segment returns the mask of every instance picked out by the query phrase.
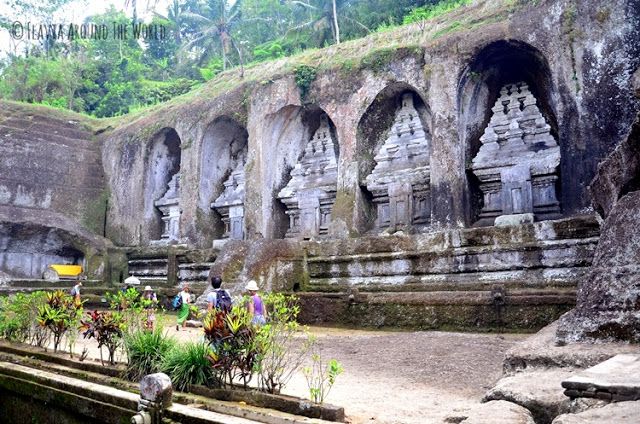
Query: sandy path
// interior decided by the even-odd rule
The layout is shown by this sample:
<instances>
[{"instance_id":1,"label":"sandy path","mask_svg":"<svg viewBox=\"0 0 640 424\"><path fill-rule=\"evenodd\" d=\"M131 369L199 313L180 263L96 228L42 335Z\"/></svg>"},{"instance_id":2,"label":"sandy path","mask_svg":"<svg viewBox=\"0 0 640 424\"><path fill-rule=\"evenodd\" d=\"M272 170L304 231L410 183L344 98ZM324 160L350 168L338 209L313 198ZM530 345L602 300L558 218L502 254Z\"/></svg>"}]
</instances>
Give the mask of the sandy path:
<instances>
[{"instance_id":1,"label":"sandy path","mask_svg":"<svg viewBox=\"0 0 640 424\"><path fill-rule=\"evenodd\" d=\"M312 327L311 332L317 336L322 349L323 359L336 358L342 365L345 371L338 378L334 387L325 401L344 407L350 423L386 423L421 424L440 423L452 413L463 411L477 403L484 393L501 375L502 359L507 349L526 336L507 334L503 335L441 332L397 332L353 330ZM308 398L308 390L303 375L299 371L283 391L288 394ZM167 325L167 332L181 340L196 340L202 336L201 329L189 329L176 332L175 326ZM95 341L85 341L80 336L75 351L80 352L87 346L92 357L99 357ZM126 360L121 353L117 359Z\"/></svg>"}]
</instances>

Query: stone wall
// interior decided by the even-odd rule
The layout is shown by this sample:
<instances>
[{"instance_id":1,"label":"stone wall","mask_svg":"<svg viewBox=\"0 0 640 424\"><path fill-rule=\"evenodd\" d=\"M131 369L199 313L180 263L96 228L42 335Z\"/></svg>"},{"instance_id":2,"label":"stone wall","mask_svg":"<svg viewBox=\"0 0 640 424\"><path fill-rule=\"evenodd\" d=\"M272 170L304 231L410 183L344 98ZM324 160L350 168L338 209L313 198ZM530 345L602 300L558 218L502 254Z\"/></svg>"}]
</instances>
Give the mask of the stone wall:
<instances>
[{"instance_id":1,"label":"stone wall","mask_svg":"<svg viewBox=\"0 0 640 424\"><path fill-rule=\"evenodd\" d=\"M91 276L102 276L103 268L101 260L95 260L98 253L104 250L110 243L98 236L103 235L109 191L105 185L103 165L101 159L101 144L96 138L88 120L72 113L58 112L47 108L1 102L0 110L0 271L10 276L24 278L41 278L44 270L52 263L73 263L86 265Z\"/></svg>"},{"instance_id":2,"label":"stone wall","mask_svg":"<svg viewBox=\"0 0 640 424\"><path fill-rule=\"evenodd\" d=\"M224 151L224 146L212 148L212 144L229 142L225 137L216 136L215 122L232 120L239 135L246 131L248 143L245 171L244 238L282 238L287 230L285 207L277 197L324 113L334 128L338 162L337 189L331 215L330 238L358 236L370 231L376 214L365 180L373 165L371 160L386 136L403 93L413 93L424 128L430 138L430 228L470 226L477 220L481 206L480 187L470 168L500 89L505 83L526 82L560 150L557 182L552 182L559 202L559 216L570 216L590 208L590 198L585 186L595 175L597 163L623 139L639 107L630 82L640 62L638 51L638 11L631 2L621 1L606 5L596 1L578 2L557 0L513 8L505 22L490 23L500 6L480 1L467 13L484 13L482 25L469 36L469 31L453 31L434 40L425 38L419 45L378 52L369 42L363 65L346 71L339 67L321 68L303 100L291 73L270 75L266 67L261 80L242 81L214 98L195 97L163 107L112 132L106 139L103 158L113 194L109 212L108 234L117 244L144 245L149 242L149 229L140 225L144 209L144 178L150 144L162 128L174 128L181 141L180 241L196 247L208 247L220 235L220 217L206 203L223 190L223 177L232 173L231 165L203 183L215 151ZM327 48L326 55L338 54L338 46ZM221 168L230 161L221 157Z\"/></svg>"}]
</instances>

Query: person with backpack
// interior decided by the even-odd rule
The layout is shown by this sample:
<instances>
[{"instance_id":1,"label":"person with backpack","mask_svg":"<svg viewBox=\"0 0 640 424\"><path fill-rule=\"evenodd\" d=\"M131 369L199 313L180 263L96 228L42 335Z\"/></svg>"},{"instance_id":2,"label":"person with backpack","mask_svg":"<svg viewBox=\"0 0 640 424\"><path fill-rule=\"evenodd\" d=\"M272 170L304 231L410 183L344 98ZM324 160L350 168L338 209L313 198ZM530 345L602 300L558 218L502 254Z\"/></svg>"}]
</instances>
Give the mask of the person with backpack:
<instances>
[{"instance_id":1,"label":"person with backpack","mask_svg":"<svg viewBox=\"0 0 640 424\"><path fill-rule=\"evenodd\" d=\"M258 294L258 287L256 281L252 280L247 284L246 289L249 293L250 299L249 297L248 308L249 312L252 317L252 323L258 325L263 325L266 323L267 315L267 310L265 305L262 299Z\"/></svg>"},{"instance_id":2,"label":"person with backpack","mask_svg":"<svg viewBox=\"0 0 640 424\"><path fill-rule=\"evenodd\" d=\"M232 301L231 297L229 293L226 289L221 289L222 279L218 276L216 276L211 279L213 290L207 294L207 310L210 311L216 309L222 311L226 313L230 312L232 305Z\"/></svg>"},{"instance_id":3,"label":"person with backpack","mask_svg":"<svg viewBox=\"0 0 640 424\"><path fill-rule=\"evenodd\" d=\"M189 285L185 284L181 292L180 291L174 300L174 309L178 310L176 330L178 332L181 325L185 329L187 319L189 315L190 311L191 297Z\"/></svg>"}]
</instances>

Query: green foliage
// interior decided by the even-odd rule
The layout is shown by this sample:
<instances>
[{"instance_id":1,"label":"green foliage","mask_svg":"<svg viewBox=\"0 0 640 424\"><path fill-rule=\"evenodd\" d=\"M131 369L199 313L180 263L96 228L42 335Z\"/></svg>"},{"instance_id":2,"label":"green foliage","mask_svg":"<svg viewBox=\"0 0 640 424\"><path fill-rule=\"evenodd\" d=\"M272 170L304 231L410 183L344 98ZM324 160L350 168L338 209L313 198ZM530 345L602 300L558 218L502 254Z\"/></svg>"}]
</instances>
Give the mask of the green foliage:
<instances>
[{"instance_id":1,"label":"green foliage","mask_svg":"<svg viewBox=\"0 0 640 424\"><path fill-rule=\"evenodd\" d=\"M337 376L344 371L341 365L336 359L331 359L325 364L322 359L320 347L314 343L312 349L312 353L311 357L312 365L302 369L307 383L311 400L316 403L322 404L328 395L336 380ZM315 339L309 338L313 341Z\"/></svg>"},{"instance_id":2,"label":"green foliage","mask_svg":"<svg viewBox=\"0 0 640 424\"><path fill-rule=\"evenodd\" d=\"M375 50L366 55L361 61L361 66L364 68L371 69L375 73L383 71L387 66L391 62L395 56L397 49L392 48L383 49Z\"/></svg>"},{"instance_id":3,"label":"green foliage","mask_svg":"<svg viewBox=\"0 0 640 424\"><path fill-rule=\"evenodd\" d=\"M150 105L170 100L170 99L188 92L197 84L197 81L184 78L179 78L168 81L163 81L141 80L141 89L136 100L139 103L145 105Z\"/></svg>"},{"instance_id":4,"label":"green foliage","mask_svg":"<svg viewBox=\"0 0 640 424\"><path fill-rule=\"evenodd\" d=\"M222 59L218 58L212 58L208 63L206 67L199 69L200 74L205 81L208 81L213 78L223 70L223 64Z\"/></svg>"},{"instance_id":5,"label":"green foliage","mask_svg":"<svg viewBox=\"0 0 640 424\"><path fill-rule=\"evenodd\" d=\"M145 327L146 314L145 307L149 303L141 298L141 294L133 286L124 291L120 290L115 293L106 293L105 296L110 304L110 309L120 312L123 317L124 323L123 331L127 332L135 332Z\"/></svg>"},{"instance_id":6,"label":"green foliage","mask_svg":"<svg viewBox=\"0 0 640 424\"><path fill-rule=\"evenodd\" d=\"M472 0L445 0L438 2L413 9L412 11L403 18L403 24L407 24L432 19L442 15L463 6L470 4Z\"/></svg>"},{"instance_id":7,"label":"green foliage","mask_svg":"<svg viewBox=\"0 0 640 424\"><path fill-rule=\"evenodd\" d=\"M277 41L272 41L256 47L253 51L253 56L256 61L262 61L272 59L276 59L285 56L285 51L281 43Z\"/></svg>"},{"instance_id":8,"label":"green foliage","mask_svg":"<svg viewBox=\"0 0 640 424\"><path fill-rule=\"evenodd\" d=\"M256 338L256 329L251 323L251 317L245 304L234 304L229 314L215 309L208 313L203 322L205 338L213 348L212 359L213 365L220 375L220 383L230 385L240 381L246 388L253 377L259 354Z\"/></svg>"},{"instance_id":9,"label":"green foliage","mask_svg":"<svg viewBox=\"0 0 640 424\"><path fill-rule=\"evenodd\" d=\"M121 342L125 325L123 317L120 313L107 311L101 312L95 310L91 312L87 312L89 319L81 321L81 329L84 338L95 338L98 343L98 347L100 351L101 362L104 364L102 357L102 347L106 347L109 354L109 362L111 365L115 364L115 353Z\"/></svg>"},{"instance_id":10,"label":"green foliage","mask_svg":"<svg viewBox=\"0 0 640 424\"><path fill-rule=\"evenodd\" d=\"M82 303L76 301L74 297L65 293L60 290L46 293L46 304L38 306L38 312L37 321L40 326L47 329L51 333L54 343L54 351L57 351L63 336L70 329L76 330L79 319L82 315Z\"/></svg>"},{"instance_id":11,"label":"green foliage","mask_svg":"<svg viewBox=\"0 0 640 424\"><path fill-rule=\"evenodd\" d=\"M7 297L0 297L0 337L13 341L24 342L28 342L40 346L46 341L46 332L43 333L36 324L36 320L38 315L38 308L46 303L46 292L38 291L30 294L17 293Z\"/></svg>"},{"instance_id":12,"label":"green foliage","mask_svg":"<svg viewBox=\"0 0 640 424\"><path fill-rule=\"evenodd\" d=\"M200 342L189 342L185 344L178 344L169 350L162 363L161 368L171 379L174 388L181 391L188 391L191 385L204 385L212 387L219 387L219 378L217 373L212 364L212 358L213 352L208 343Z\"/></svg>"},{"instance_id":13,"label":"green foliage","mask_svg":"<svg viewBox=\"0 0 640 424\"><path fill-rule=\"evenodd\" d=\"M6 99L44 104L58 108L67 108L99 117L119 116L176 97L192 89L200 82L220 78L218 88L238 82L237 73L220 76L223 70L249 62L271 60L305 51L309 52L343 40L352 40L374 31L390 30L403 22L423 22L471 1L469 0L335 0L335 14L332 0L213 0L209 1L173 0L165 11L157 9L148 24L164 26L166 38L139 40L132 36L122 40L102 39L51 40L30 43L23 52L14 48L0 64L0 96ZM51 2L12 0L10 9L19 11L20 16L39 17L31 22L45 22L66 0L55 0ZM107 25L110 29L114 24L131 25L130 17L112 7L103 13L86 18L88 22ZM298 66L296 80L304 99L315 77L315 70L308 66ZM9 26L12 20L0 14L0 25ZM348 62L342 70L354 69L354 62Z\"/></svg>"},{"instance_id":14,"label":"green foliage","mask_svg":"<svg viewBox=\"0 0 640 424\"><path fill-rule=\"evenodd\" d=\"M143 376L153 373L160 372L162 368L162 362L167 353L176 346L176 340L166 335L161 328L158 327L151 331L140 330L124 335L124 346L127 354L128 362L124 377L132 381L139 381Z\"/></svg>"},{"instance_id":15,"label":"green foliage","mask_svg":"<svg viewBox=\"0 0 640 424\"><path fill-rule=\"evenodd\" d=\"M263 298L269 312L270 322L258 328L256 339L256 343L259 350L258 364L259 384L262 389L272 393L279 393L285 386L301 365L311 346L311 343L305 343L301 349L296 341L297 336L302 330L296 320L300 310L296 296L287 296L280 293L269 293Z\"/></svg>"},{"instance_id":16,"label":"green foliage","mask_svg":"<svg viewBox=\"0 0 640 424\"><path fill-rule=\"evenodd\" d=\"M314 67L306 65L299 65L294 69L295 81L300 91L300 96L301 100L305 100L311 85L315 79L317 74L317 69Z\"/></svg>"}]
</instances>

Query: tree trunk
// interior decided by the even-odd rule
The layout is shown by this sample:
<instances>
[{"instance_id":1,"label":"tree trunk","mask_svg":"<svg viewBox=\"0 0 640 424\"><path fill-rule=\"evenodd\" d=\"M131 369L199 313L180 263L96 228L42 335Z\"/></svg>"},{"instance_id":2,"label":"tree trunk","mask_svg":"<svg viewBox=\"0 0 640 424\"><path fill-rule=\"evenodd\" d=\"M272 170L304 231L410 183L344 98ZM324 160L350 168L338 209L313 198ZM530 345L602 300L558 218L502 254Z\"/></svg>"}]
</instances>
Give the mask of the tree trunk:
<instances>
[{"instance_id":1,"label":"tree trunk","mask_svg":"<svg viewBox=\"0 0 640 424\"><path fill-rule=\"evenodd\" d=\"M335 30L336 44L340 44L340 34L338 22L337 17L337 13L336 0L332 0L333 10L333 22Z\"/></svg>"}]
</instances>

